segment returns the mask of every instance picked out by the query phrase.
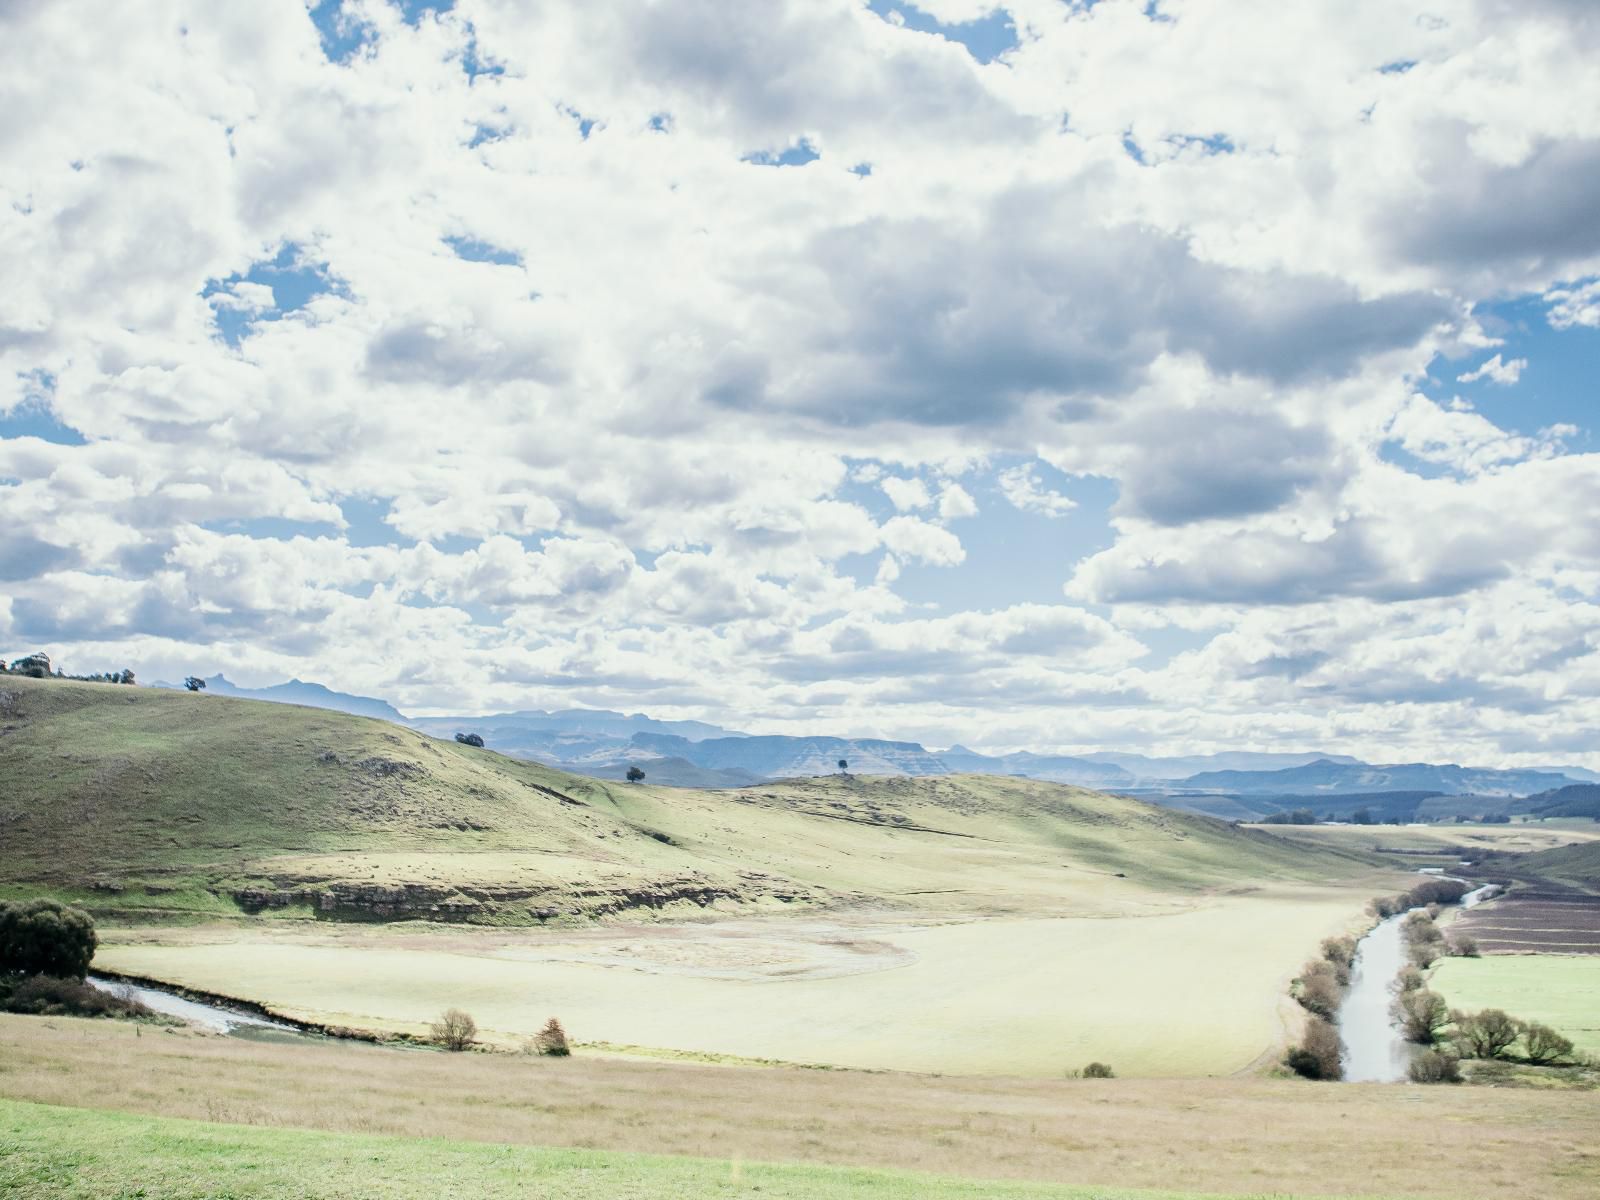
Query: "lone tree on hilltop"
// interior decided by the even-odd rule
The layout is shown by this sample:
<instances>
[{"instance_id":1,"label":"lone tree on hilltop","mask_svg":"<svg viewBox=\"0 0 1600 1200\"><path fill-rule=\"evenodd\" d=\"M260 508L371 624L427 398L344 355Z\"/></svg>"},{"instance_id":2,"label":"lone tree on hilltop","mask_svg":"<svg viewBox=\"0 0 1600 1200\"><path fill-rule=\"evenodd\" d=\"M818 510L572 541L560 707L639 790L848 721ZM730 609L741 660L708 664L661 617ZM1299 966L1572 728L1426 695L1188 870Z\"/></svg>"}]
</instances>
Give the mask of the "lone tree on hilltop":
<instances>
[{"instance_id":1,"label":"lone tree on hilltop","mask_svg":"<svg viewBox=\"0 0 1600 1200\"><path fill-rule=\"evenodd\" d=\"M432 1026L431 1032L434 1040L445 1049L456 1052L464 1051L472 1045L476 1037L477 1027L472 1016L459 1008L451 1008L446 1010Z\"/></svg>"},{"instance_id":2,"label":"lone tree on hilltop","mask_svg":"<svg viewBox=\"0 0 1600 1200\"><path fill-rule=\"evenodd\" d=\"M477 733L463 733L459 732L455 734L455 741L458 743L479 748L483 748L485 745L484 739Z\"/></svg>"},{"instance_id":3,"label":"lone tree on hilltop","mask_svg":"<svg viewBox=\"0 0 1600 1200\"><path fill-rule=\"evenodd\" d=\"M82 909L63 905L52 899L35 899L30 901L0 902L0 975L41 975L82 980L86 975L98 942L92 918Z\"/></svg>"},{"instance_id":4,"label":"lone tree on hilltop","mask_svg":"<svg viewBox=\"0 0 1600 1200\"><path fill-rule=\"evenodd\" d=\"M184 682L184 686L190 693L196 693L201 690L205 689L207 685L205 680L196 676L190 675L185 678Z\"/></svg>"},{"instance_id":5,"label":"lone tree on hilltop","mask_svg":"<svg viewBox=\"0 0 1600 1200\"><path fill-rule=\"evenodd\" d=\"M636 765L631 765L626 772L626 779L631 783L638 783L645 779L646 774L641 768Z\"/></svg>"},{"instance_id":6,"label":"lone tree on hilltop","mask_svg":"<svg viewBox=\"0 0 1600 1200\"><path fill-rule=\"evenodd\" d=\"M847 771L848 767L848 761L844 758L840 758L837 762L838 769L842 772Z\"/></svg>"}]
</instances>

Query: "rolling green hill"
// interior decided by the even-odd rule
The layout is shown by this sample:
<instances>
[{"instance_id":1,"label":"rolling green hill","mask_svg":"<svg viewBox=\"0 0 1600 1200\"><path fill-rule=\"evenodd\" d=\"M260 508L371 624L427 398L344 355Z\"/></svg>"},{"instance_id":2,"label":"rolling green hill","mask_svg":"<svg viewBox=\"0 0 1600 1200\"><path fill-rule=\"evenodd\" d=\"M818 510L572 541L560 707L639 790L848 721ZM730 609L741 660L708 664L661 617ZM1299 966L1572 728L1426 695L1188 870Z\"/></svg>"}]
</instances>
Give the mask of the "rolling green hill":
<instances>
[{"instance_id":1,"label":"rolling green hill","mask_svg":"<svg viewBox=\"0 0 1600 1200\"><path fill-rule=\"evenodd\" d=\"M1518 878L1547 881L1572 887L1595 894L1600 894L1600 841L1585 841L1525 855L1509 860L1498 858L1494 859L1495 866Z\"/></svg>"},{"instance_id":2,"label":"rolling green hill","mask_svg":"<svg viewBox=\"0 0 1600 1200\"><path fill-rule=\"evenodd\" d=\"M701 907L755 911L847 903L902 908L1081 913L1141 911L1168 896L1283 882L1321 883L1365 872L1370 858L1296 845L1269 834L1071 787L1006 777L820 778L715 793L602 782L338 712L206 695L61 681L6 678L0 689L0 890L72 895L106 916L265 914L367 920L412 917L512 924Z\"/></svg>"}]
</instances>

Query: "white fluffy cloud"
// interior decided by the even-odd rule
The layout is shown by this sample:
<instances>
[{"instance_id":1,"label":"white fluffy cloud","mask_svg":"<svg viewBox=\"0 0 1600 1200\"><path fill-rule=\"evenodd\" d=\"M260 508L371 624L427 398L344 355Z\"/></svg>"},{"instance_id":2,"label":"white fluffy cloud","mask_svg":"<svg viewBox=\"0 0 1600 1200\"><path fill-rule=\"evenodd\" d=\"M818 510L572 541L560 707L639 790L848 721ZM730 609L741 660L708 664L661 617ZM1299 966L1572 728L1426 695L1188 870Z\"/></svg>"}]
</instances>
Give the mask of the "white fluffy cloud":
<instances>
[{"instance_id":1,"label":"white fluffy cloud","mask_svg":"<svg viewBox=\"0 0 1600 1200\"><path fill-rule=\"evenodd\" d=\"M189 0L113 5L0 5L0 639L90 668L131 663L146 677L215 667L254 681L306 675L420 708L609 704L775 730L811 726L998 745L1214 746L1329 741L1488 761L1562 752L1560 727L1600 721L1600 654L1565 616L1595 604L1600 550L1583 517L1600 498L1581 398L1518 434L1492 413L1421 393L1433 356L1512 402L1537 355L1483 315L1506 298L1535 299L1553 337L1590 336L1600 287L1600 21L1576 0L1362 0L1338 7L1257 0L1144 0L928 0L918 8L950 26L1002 13L1019 45L981 64L958 41L884 21L857 0L544 6L461 0L441 11L372 0L220 6ZM1002 533L1009 507L1052 517L1068 543L1015 546ZM1137 637L1170 626L1203 643L1163 661ZM1067 592L1049 606L1022 598L1042 561ZM1474 638L1449 633L1450 605L1471 609ZM1039 461L1076 479L1048 487Z\"/></svg>"}]
</instances>

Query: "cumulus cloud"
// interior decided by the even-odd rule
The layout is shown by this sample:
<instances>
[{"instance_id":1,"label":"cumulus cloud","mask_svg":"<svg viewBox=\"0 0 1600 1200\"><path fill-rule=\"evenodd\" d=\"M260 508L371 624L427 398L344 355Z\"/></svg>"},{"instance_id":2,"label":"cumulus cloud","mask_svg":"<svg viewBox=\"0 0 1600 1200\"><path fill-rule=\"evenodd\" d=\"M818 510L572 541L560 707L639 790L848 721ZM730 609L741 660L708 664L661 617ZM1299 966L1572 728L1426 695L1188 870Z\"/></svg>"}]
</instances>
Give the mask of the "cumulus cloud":
<instances>
[{"instance_id":1,"label":"cumulus cloud","mask_svg":"<svg viewBox=\"0 0 1600 1200\"><path fill-rule=\"evenodd\" d=\"M1051 517L1063 517L1077 506L1073 500L1044 486L1033 464L1026 464L1000 472L996 479L1006 500L1016 508L1026 512L1034 512Z\"/></svg>"},{"instance_id":2,"label":"cumulus cloud","mask_svg":"<svg viewBox=\"0 0 1600 1200\"><path fill-rule=\"evenodd\" d=\"M1529 360L1521 358L1502 361L1502 356L1497 353L1474 370L1462 374L1457 377L1458 382L1468 383L1486 380L1498 385L1507 386L1517 383Z\"/></svg>"},{"instance_id":3,"label":"cumulus cloud","mask_svg":"<svg viewBox=\"0 0 1600 1200\"><path fill-rule=\"evenodd\" d=\"M1321 741L1515 757L1562 744L1561 723L1600 721L1600 667L1582 626L1600 586L1600 543L1580 519L1600 501L1583 396L1531 437L1415 390L1441 351L1513 406L1543 350L1481 315L1506 299L1538 299L1557 338L1596 327L1600 129L1594 6L1574 0L1185 5L1176 21L1150 20L1140 3L940 0L918 7L940 22L1009 21L1018 43L997 63L848 0L605 6L465 0L420 14L382 0L346 0L350 53L330 56L305 6L58 3L0 6L0 631L87 668L132 664L144 678L212 665L261 682L299 674L424 708L606 704L766 728L815 727L1008 746ZM1048 545L1007 544L1004 506L1059 518ZM1158 662L1132 633L1177 624L1202 644ZM1079 479L1070 498L1045 483L1039 462ZM1024 604L1044 571L1062 602ZM1471 634L1449 632L1451 605L1471 612Z\"/></svg>"},{"instance_id":4,"label":"cumulus cloud","mask_svg":"<svg viewBox=\"0 0 1600 1200\"><path fill-rule=\"evenodd\" d=\"M1550 305L1548 320L1552 327L1558 329L1569 329L1577 326L1600 327L1600 278L1573 286L1552 289L1546 293L1544 299Z\"/></svg>"}]
</instances>

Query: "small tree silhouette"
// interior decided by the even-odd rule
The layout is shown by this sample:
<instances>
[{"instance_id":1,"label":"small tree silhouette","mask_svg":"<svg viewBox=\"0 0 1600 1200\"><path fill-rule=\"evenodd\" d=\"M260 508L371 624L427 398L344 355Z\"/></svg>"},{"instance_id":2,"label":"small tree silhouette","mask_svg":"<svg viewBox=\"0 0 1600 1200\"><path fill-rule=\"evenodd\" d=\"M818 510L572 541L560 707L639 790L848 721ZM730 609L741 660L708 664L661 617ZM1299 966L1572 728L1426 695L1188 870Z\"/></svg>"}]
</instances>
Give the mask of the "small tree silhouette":
<instances>
[{"instance_id":1,"label":"small tree silhouette","mask_svg":"<svg viewBox=\"0 0 1600 1200\"><path fill-rule=\"evenodd\" d=\"M470 1015L461 1009L451 1008L442 1013L439 1019L433 1023L431 1031L435 1041L448 1050L457 1052L466 1050L475 1040L477 1029L475 1021Z\"/></svg>"},{"instance_id":2,"label":"small tree silhouette","mask_svg":"<svg viewBox=\"0 0 1600 1200\"><path fill-rule=\"evenodd\" d=\"M205 689L207 685L205 679L190 675L185 678L184 683L184 687L192 693L196 693L201 690Z\"/></svg>"},{"instance_id":3,"label":"small tree silhouette","mask_svg":"<svg viewBox=\"0 0 1600 1200\"><path fill-rule=\"evenodd\" d=\"M646 773L636 765L629 767L626 773L627 780L632 783L637 783L641 781L646 777Z\"/></svg>"},{"instance_id":4,"label":"small tree silhouette","mask_svg":"<svg viewBox=\"0 0 1600 1200\"><path fill-rule=\"evenodd\" d=\"M538 1051L541 1055L557 1057L569 1056L571 1051L567 1036L557 1017L552 1017L540 1031L535 1040Z\"/></svg>"},{"instance_id":5,"label":"small tree silhouette","mask_svg":"<svg viewBox=\"0 0 1600 1200\"><path fill-rule=\"evenodd\" d=\"M847 759L841 758L837 761L838 769L842 772L847 771L848 767Z\"/></svg>"}]
</instances>

